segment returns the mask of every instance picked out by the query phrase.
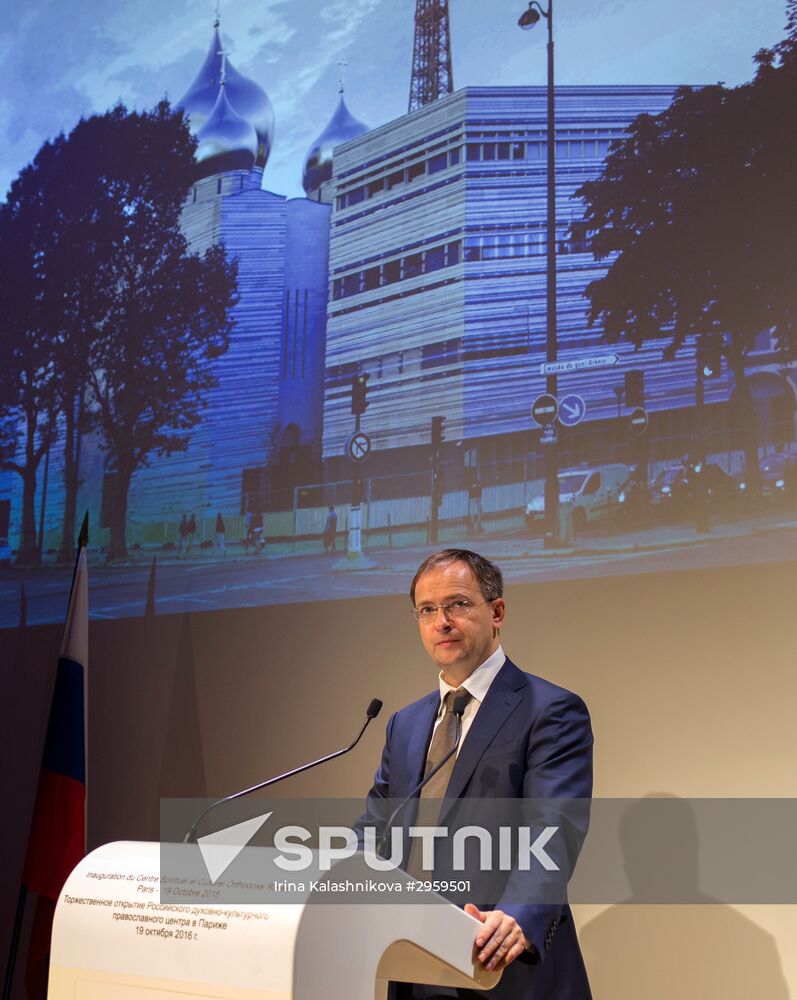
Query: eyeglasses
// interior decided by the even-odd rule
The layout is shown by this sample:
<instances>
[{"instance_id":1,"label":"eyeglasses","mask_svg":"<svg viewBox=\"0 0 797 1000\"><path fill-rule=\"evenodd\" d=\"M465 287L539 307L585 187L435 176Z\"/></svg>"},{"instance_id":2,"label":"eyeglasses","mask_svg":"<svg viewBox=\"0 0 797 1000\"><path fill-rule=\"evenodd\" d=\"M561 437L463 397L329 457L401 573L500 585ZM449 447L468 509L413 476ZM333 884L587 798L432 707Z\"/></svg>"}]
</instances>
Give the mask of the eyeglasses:
<instances>
[{"instance_id":1,"label":"eyeglasses","mask_svg":"<svg viewBox=\"0 0 797 1000\"><path fill-rule=\"evenodd\" d=\"M420 624L430 624L436 620L438 611L442 611L445 618L449 621L470 617L476 609L492 601L483 601L477 604L467 599L458 599L445 604L436 605L426 604L412 609L412 613Z\"/></svg>"}]
</instances>

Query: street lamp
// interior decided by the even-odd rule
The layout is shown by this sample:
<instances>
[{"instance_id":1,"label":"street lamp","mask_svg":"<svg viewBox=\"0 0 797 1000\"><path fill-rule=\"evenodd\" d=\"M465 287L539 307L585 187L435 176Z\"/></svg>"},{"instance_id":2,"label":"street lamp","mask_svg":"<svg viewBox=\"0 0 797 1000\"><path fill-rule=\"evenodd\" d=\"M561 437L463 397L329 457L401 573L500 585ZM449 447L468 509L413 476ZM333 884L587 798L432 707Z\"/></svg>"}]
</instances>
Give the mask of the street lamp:
<instances>
[{"instance_id":1,"label":"street lamp","mask_svg":"<svg viewBox=\"0 0 797 1000\"><path fill-rule=\"evenodd\" d=\"M547 11L536 0L532 0L517 22L522 30L529 30L543 18L547 21L548 34L547 49L547 279L546 362L550 364L557 361L556 225L554 68L553 15L553 0L548 0ZM557 443L555 427L551 425L553 436L545 445L545 513L547 524L545 540L546 546L556 546L559 541L558 507L559 499ZM546 377L546 393L557 397L557 375L549 371Z\"/></svg>"}]
</instances>

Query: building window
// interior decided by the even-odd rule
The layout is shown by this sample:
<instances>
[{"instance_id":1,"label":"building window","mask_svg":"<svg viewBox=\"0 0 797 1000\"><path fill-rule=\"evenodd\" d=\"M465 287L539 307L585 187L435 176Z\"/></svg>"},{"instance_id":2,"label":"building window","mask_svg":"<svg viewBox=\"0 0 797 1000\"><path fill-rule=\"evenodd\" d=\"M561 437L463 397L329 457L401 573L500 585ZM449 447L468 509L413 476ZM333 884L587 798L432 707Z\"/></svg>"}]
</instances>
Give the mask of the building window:
<instances>
[{"instance_id":1,"label":"building window","mask_svg":"<svg viewBox=\"0 0 797 1000\"><path fill-rule=\"evenodd\" d=\"M387 189L391 190L404 182L404 169L396 171L387 176Z\"/></svg>"},{"instance_id":2,"label":"building window","mask_svg":"<svg viewBox=\"0 0 797 1000\"><path fill-rule=\"evenodd\" d=\"M424 271L428 273L436 271L446 266L445 249L442 245L427 250L425 254L425 264Z\"/></svg>"},{"instance_id":3,"label":"building window","mask_svg":"<svg viewBox=\"0 0 797 1000\"><path fill-rule=\"evenodd\" d=\"M428 174L434 174L446 169L448 165L448 157L446 153L441 153L430 158L428 165Z\"/></svg>"},{"instance_id":4,"label":"building window","mask_svg":"<svg viewBox=\"0 0 797 1000\"><path fill-rule=\"evenodd\" d=\"M446 248L446 266L454 266L460 262L460 242L458 241L447 243Z\"/></svg>"},{"instance_id":5,"label":"building window","mask_svg":"<svg viewBox=\"0 0 797 1000\"><path fill-rule=\"evenodd\" d=\"M385 178L381 178L378 180L369 182L367 186L367 197L370 198L384 191L385 187Z\"/></svg>"},{"instance_id":6,"label":"building window","mask_svg":"<svg viewBox=\"0 0 797 1000\"><path fill-rule=\"evenodd\" d=\"M467 237L464 242L464 260L468 262L481 261L481 246L479 237Z\"/></svg>"},{"instance_id":7,"label":"building window","mask_svg":"<svg viewBox=\"0 0 797 1000\"><path fill-rule=\"evenodd\" d=\"M411 165L407 169L407 182L410 182L426 173L426 165L425 160Z\"/></svg>"},{"instance_id":8,"label":"building window","mask_svg":"<svg viewBox=\"0 0 797 1000\"><path fill-rule=\"evenodd\" d=\"M418 372L421 366L422 352L420 348L413 348L404 352L403 359L403 370L404 374L412 374Z\"/></svg>"},{"instance_id":9,"label":"building window","mask_svg":"<svg viewBox=\"0 0 797 1000\"><path fill-rule=\"evenodd\" d=\"M523 160L525 157L525 142L513 142L511 145L511 159L516 160Z\"/></svg>"},{"instance_id":10,"label":"building window","mask_svg":"<svg viewBox=\"0 0 797 1000\"><path fill-rule=\"evenodd\" d=\"M496 259L498 255L497 244L497 237L492 235L482 236L482 259L487 260Z\"/></svg>"},{"instance_id":11,"label":"building window","mask_svg":"<svg viewBox=\"0 0 797 1000\"><path fill-rule=\"evenodd\" d=\"M345 297L357 294L361 291L361 272L355 272L355 273L348 275L343 278L343 296Z\"/></svg>"},{"instance_id":12,"label":"building window","mask_svg":"<svg viewBox=\"0 0 797 1000\"><path fill-rule=\"evenodd\" d=\"M468 144L466 147L466 157L467 161L479 161L481 158L481 147L477 144Z\"/></svg>"},{"instance_id":13,"label":"building window","mask_svg":"<svg viewBox=\"0 0 797 1000\"><path fill-rule=\"evenodd\" d=\"M457 165L460 161L460 151L459 147L455 147L449 151L449 165L452 166Z\"/></svg>"},{"instance_id":14,"label":"building window","mask_svg":"<svg viewBox=\"0 0 797 1000\"><path fill-rule=\"evenodd\" d=\"M411 254L404 258L403 278L406 279L416 277L422 273L422 255L419 253Z\"/></svg>"},{"instance_id":15,"label":"building window","mask_svg":"<svg viewBox=\"0 0 797 1000\"><path fill-rule=\"evenodd\" d=\"M386 285L398 282L401 278L401 260L393 260L383 264L383 283Z\"/></svg>"},{"instance_id":16,"label":"building window","mask_svg":"<svg viewBox=\"0 0 797 1000\"><path fill-rule=\"evenodd\" d=\"M364 287L366 291L370 291L379 287L381 282L381 270L379 266L366 269L364 273Z\"/></svg>"},{"instance_id":17,"label":"building window","mask_svg":"<svg viewBox=\"0 0 797 1000\"><path fill-rule=\"evenodd\" d=\"M402 357L400 352L394 352L385 356L382 360L382 364L381 368L383 377L394 377L401 374L402 368Z\"/></svg>"}]
</instances>

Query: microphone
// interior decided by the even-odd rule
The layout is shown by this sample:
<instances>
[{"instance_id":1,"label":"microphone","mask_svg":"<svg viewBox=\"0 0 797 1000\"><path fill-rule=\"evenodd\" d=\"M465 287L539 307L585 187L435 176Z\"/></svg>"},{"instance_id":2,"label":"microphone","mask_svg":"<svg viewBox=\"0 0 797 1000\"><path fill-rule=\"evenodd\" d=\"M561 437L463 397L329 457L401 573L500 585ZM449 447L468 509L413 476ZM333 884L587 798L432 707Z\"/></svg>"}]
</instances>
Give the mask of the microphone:
<instances>
[{"instance_id":1,"label":"microphone","mask_svg":"<svg viewBox=\"0 0 797 1000\"><path fill-rule=\"evenodd\" d=\"M374 698L369 704L366 711L366 719L355 739L346 747L327 755L257 784L222 798L208 805L197 817L183 838L182 843L197 843L197 831L200 823L208 813L223 804L248 795L343 755L354 749L359 742L370 722L377 717L384 703L378 698Z\"/></svg>"},{"instance_id":2,"label":"microphone","mask_svg":"<svg viewBox=\"0 0 797 1000\"><path fill-rule=\"evenodd\" d=\"M406 798L402 800L390 816L385 825L378 846L378 854L383 857L388 834L397 815L412 799L416 797L427 783L431 780L458 749L461 738L462 722L462 717L471 697L470 692L461 689L454 698L452 708L455 718L455 742L451 749L438 763L415 787Z\"/></svg>"}]
</instances>

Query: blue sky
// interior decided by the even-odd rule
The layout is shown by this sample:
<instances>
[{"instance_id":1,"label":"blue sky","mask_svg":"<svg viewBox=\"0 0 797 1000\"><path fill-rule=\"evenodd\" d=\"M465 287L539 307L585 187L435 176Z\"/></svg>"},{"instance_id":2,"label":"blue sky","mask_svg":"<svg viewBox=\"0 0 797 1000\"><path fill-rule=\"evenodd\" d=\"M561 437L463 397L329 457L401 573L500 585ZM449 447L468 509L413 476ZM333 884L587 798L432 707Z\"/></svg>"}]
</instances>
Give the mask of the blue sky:
<instances>
[{"instance_id":1,"label":"blue sky","mask_svg":"<svg viewBox=\"0 0 797 1000\"><path fill-rule=\"evenodd\" d=\"M127 0L122 4L85 0L34 0L18 6L0 29L0 61L3 83L0 93L0 191L4 191L45 138L72 127L81 115L104 110L120 99L129 107L149 107L165 94L178 100L192 80L209 45L215 0ZM301 195L301 165L306 151L331 114L337 98L338 60L346 60L346 99L353 114L373 127L406 112L412 47L414 0L221 0L222 33L233 64L266 88L274 105L277 124L275 147L265 175L265 187L285 195ZM784 0L761 0L755 3L718 0L556 0L557 83L741 83L752 76L754 51L781 38L785 21ZM526 0L450 0L455 86L543 84L545 79L545 26L524 32L515 26Z\"/></svg>"}]
</instances>

